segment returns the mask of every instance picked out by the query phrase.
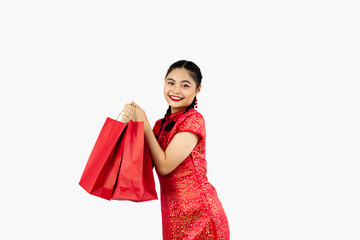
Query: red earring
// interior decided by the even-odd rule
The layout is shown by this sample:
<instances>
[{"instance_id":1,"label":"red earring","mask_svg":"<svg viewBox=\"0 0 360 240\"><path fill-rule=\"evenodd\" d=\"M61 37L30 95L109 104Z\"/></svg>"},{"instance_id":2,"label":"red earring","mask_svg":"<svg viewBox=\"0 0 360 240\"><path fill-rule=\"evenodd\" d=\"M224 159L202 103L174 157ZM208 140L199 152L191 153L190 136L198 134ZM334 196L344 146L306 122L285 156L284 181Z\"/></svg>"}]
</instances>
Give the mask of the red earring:
<instances>
[{"instance_id":1,"label":"red earring","mask_svg":"<svg viewBox=\"0 0 360 240\"><path fill-rule=\"evenodd\" d=\"M197 108L197 99L195 99L195 108Z\"/></svg>"}]
</instances>

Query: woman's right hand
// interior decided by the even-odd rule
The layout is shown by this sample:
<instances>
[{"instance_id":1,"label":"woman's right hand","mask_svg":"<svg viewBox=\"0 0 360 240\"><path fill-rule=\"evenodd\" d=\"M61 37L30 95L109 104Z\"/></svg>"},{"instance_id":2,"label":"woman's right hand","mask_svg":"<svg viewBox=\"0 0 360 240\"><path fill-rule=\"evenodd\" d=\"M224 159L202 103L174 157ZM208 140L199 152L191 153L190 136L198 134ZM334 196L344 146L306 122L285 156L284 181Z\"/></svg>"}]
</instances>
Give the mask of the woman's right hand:
<instances>
[{"instance_id":1,"label":"woman's right hand","mask_svg":"<svg viewBox=\"0 0 360 240\"><path fill-rule=\"evenodd\" d=\"M134 107L131 102L131 104L126 104L124 107L122 117L122 122L129 122L130 120L130 119L134 121Z\"/></svg>"}]
</instances>

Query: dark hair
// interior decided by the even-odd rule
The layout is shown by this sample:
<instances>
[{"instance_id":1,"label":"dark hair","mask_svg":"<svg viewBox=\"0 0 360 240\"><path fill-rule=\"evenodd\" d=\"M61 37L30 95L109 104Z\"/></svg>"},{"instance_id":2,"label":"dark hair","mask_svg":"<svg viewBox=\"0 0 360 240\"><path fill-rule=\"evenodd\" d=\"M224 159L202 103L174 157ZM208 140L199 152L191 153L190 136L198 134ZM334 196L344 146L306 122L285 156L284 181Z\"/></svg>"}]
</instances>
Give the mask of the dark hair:
<instances>
[{"instance_id":1,"label":"dark hair","mask_svg":"<svg viewBox=\"0 0 360 240\"><path fill-rule=\"evenodd\" d=\"M196 89L200 86L202 78L202 75L199 67L194 63L190 61L185 60L181 60L172 64L169 68L165 76L165 78L168 76L170 72L177 68L184 68L188 71L190 75L196 83Z\"/></svg>"},{"instance_id":2,"label":"dark hair","mask_svg":"<svg viewBox=\"0 0 360 240\"><path fill-rule=\"evenodd\" d=\"M196 89L198 89L201 84L202 76L200 69L194 62L185 60L179 60L171 65L167 71L165 78L169 75L169 73L175 69L179 68L183 68L187 70L195 82L196 84ZM161 126L160 130L157 136L157 139L161 131L166 120L166 115L171 113L171 107L169 106L165 115L163 119L162 118ZM164 129L166 131L170 131L176 123L172 121L166 125ZM196 95L195 97L191 104L187 107L185 112L184 113L195 107L196 99Z\"/></svg>"}]
</instances>

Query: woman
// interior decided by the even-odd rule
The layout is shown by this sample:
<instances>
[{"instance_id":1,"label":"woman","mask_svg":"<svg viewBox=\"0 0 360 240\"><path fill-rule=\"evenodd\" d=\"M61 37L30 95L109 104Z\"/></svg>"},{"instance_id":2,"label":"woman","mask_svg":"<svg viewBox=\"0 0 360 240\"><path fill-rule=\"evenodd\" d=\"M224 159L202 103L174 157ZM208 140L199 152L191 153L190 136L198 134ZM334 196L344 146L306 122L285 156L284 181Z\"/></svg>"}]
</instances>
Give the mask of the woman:
<instances>
[{"instance_id":1,"label":"woman","mask_svg":"<svg viewBox=\"0 0 360 240\"><path fill-rule=\"evenodd\" d=\"M216 190L209 182L206 175L205 143L206 139L205 123L202 115L194 109L197 103L196 96L200 93L202 75L198 66L191 61L181 60L170 65L165 77L164 96L169 106L164 118L158 120L152 130L144 111L135 102L125 105L123 119L127 122L134 106L135 110L132 121L144 121L145 136L159 180L161 188L161 204L163 231L163 239L229 239L229 230L228 221L222 205L217 196Z\"/></svg>"}]
</instances>

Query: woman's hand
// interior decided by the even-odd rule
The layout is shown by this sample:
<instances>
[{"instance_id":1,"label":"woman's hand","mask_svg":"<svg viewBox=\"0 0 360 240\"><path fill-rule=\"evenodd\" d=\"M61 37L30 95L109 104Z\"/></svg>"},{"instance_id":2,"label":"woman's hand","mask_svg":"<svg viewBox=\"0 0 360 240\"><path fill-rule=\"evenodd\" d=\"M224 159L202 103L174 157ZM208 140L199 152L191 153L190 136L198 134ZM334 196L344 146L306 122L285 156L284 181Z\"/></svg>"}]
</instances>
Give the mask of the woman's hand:
<instances>
[{"instance_id":1,"label":"woman's hand","mask_svg":"<svg viewBox=\"0 0 360 240\"><path fill-rule=\"evenodd\" d=\"M131 119L132 121L139 122L144 122L144 126L147 127L148 123L148 120L144 110L133 101L129 104L126 104L123 111L123 121L127 122Z\"/></svg>"},{"instance_id":2,"label":"woman's hand","mask_svg":"<svg viewBox=\"0 0 360 240\"><path fill-rule=\"evenodd\" d=\"M139 106L134 102L132 102L132 104L135 108L135 114L134 112L135 117L135 121L138 122L142 122L147 123L148 121L145 111Z\"/></svg>"},{"instance_id":3,"label":"woman's hand","mask_svg":"<svg viewBox=\"0 0 360 240\"><path fill-rule=\"evenodd\" d=\"M122 117L122 122L129 122L130 120L135 121L135 106L132 106L132 104L126 104L124 107Z\"/></svg>"}]
</instances>

